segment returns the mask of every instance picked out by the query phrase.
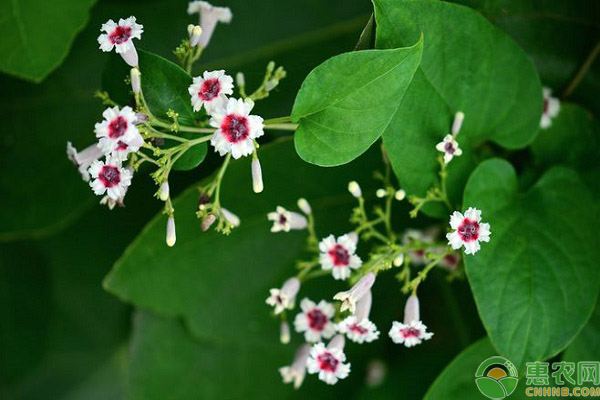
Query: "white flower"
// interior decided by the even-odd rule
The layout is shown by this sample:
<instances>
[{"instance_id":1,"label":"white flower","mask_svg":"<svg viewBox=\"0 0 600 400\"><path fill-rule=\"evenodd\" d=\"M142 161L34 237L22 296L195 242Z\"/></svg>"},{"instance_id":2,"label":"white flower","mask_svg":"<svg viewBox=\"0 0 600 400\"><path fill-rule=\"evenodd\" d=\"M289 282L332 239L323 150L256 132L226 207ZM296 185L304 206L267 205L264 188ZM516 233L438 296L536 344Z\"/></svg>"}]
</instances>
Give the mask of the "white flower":
<instances>
[{"instance_id":1,"label":"white flower","mask_svg":"<svg viewBox=\"0 0 600 400\"><path fill-rule=\"evenodd\" d=\"M342 343L342 348L335 346L331 346L327 347L322 343L315 344L312 348L307 363L307 369L309 373L314 374L318 373L319 379L331 385L335 384L340 379L344 379L349 375L350 369L350 363L344 363L346 357L343 351L343 341Z\"/></svg>"},{"instance_id":2,"label":"white flower","mask_svg":"<svg viewBox=\"0 0 600 400\"><path fill-rule=\"evenodd\" d=\"M291 212L280 206L277 206L276 211L267 214L267 218L271 221L273 221L273 225L270 232L288 232L291 230L301 230L307 228L307 219L302 215L298 213Z\"/></svg>"},{"instance_id":3,"label":"white flower","mask_svg":"<svg viewBox=\"0 0 600 400\"><path fill-rule=\"evenodd\" d=\"M138 57L137 52L133 43L133 38L140 39L143 32L143 26L136 23L136 19L133 15L126 19L120 19L118 24L111 19L104 23L101 27L102 34L97 38L101 50L105 52L110 52L114 48L117 53L119 53L128 64L133 67L137 66L138 62Z\"/></svg>"},{"instance_id":4,"label":"white flower","mask_svg":"<svg viewBox=\"0 0 600 400\"><path fill-rule=\"evenodd\" d=\"M297 204L300 209L304 214L309 215L312 213L312 209L310 205L306 199L304 198L300 198L299 200L298 198Z\"/></svg>"},{"instance_id":5,"label":"white flower","mask_svg":"<svg viewBox=\"0 0 600 400\"><path fill-rule=\"evenodd\" d=\"M427 327L420 321L413 321L407 324L404 324L394 320L392 327L389 332L389 335L393 342L399 344L403 344L409 348L421 344L425 340L429 340L433 335L433 333L427 332Z\"/></svg>"},{"instance_id":6,"label":"white flower","mask_svg":"<svg viewBox=\"0 0 600 400\"><path fill-rule=\"evenodd\" d=\"M350 270L359 268L362 264L362 260L355 254L356 248L356 243L351 235L347 234L337 238L337 242L332 234L322 240L319 244L320 256L319 260L323 270L327 270L331 269L334 279L339 280L346 280L350 275Z\"/></svg>"},{"instance_id":7,"label":"white flower","mask_svg":"<svg viewBox=\"0 0 600 400\"><path fill-rule=\"evenodd\" d=\"M360 198L362 195L362 191L359 185L356 181L350 181L348 185L348 191L356 198Z\"/></svg>"},{"instance_id":8,"label":"white flower","mask_svg":"<svg viewBox=\"0 0 600 400\"><path fill-rule=\"evenodd\" d=\"M230 98L227 102L226 107L217 109L211 116L210 124L217 129L212 138L211 143L217 152L222 156L229 153L236 159L253 153L254 149L254 140L264 134L263 129L263 120L261 117L249 114L252 108L251 104L245 102L241 99Z\"/></svg>"},{"instance_id":9,"label":"white flower","mask_svg":"<svg viewBox=\"0 0 600 400\"><path fill-rule=\"evenodd\" d=\"M67 142L67 156L69 160L71 160L78 169L84 181L88 182L90 178L88 171L89 168L92 163L102 157L103 153L96 143L90 146L89 146L79 153L70 142Z\"/></svg>"},{"instance_id":10,"label":"white flower","mask_svg":"<svg viewBox=\"0 0 600 400\"><path fill-rule=\"evenodd\" d=\"M274 288L270 289L270 296L266 299L266 303L274 308L274 314L280 314L285 309L292 309L294 305L296 296L300 288L300 281L296 277L292 277L284 282L281 289Z\"/></svg>"},{"instance_id":11,"label":"white flower","mask_svg":"<svg viewBox=\"0 0 600 400\"><path fill-rule=\"evenodd\" d=\"M105 154L122 161L126 159L129 153L137 151L143 144L143 139L135 125L137 118L135 113L132 108L127 106L120 110L117 106L105 109L102 115L104 119L101 123L95 123L95 133L99 141L98 145Z\"/></svg>"},{"instance_id":12,"label":"white flower","mask_svg":"<svg viewBox=\"0 0 600 400\"><path fill-rule=\"evenodd\" d=\"M205 1L191 1L188 6L188 14L200 13L200 25L202 29L202 33L199 41L198 46L202 47L206 47L209 43L217 23L219 22L230 23L232 16L231 10L226 7L216 7Z\"/></svg>"},{"instance_id":13,"label":"white flower","mask_svg":"<svg viewBox=\"0 0 600 400\"><path fill-rule=\"evenodd\" d=\"M126 187L123 193L119 198L115 200L106 195L100 200L100 204L102 205L106 205L109 209L109 210L113 210L117 205L120 207L124 207L124 199L128 189L128 187ZM131 176L132 177L133 177L134 171L132 166L127 166L125 169L130 172Z\"/></svg>"},{"instance_id":14,"label":"white flower","mask_svg":"<svg viewBox=\"0 0 600 400\"><path fill-rule=\"evenodd\" d=\"M440 266L450 271L451 271L455 270L460 262L461 258L459 253L449 253L444 256L440 262Z\"/></svg>"},{"instance_id":15,"label":"white flower","mask_svg":"<svg viewBox=\"0 0 600 400\"><path fill-rule=\"evenodd\" d=\"M284 383L293 383L294 388L297 389L300 387L304 379L306 371L306 366L308 358L310 354L311 346L307 344L303 344L297 350L291 365L279 368L279 371L282 377Z\"/></svg>"},{"instance_id":16,"label":"white flower","mask_svg":"<svg viewBox=\"0 0 600 400\"><path fill-rule=\"evenodd\" d=\"M405 306L404 315L404 324L394 320L392 327L389 332L389 335L393 342L399 344L403 344L407 347L412 347L422 343L422 341L430 339L433 335L433 333L427 332L427 328L420 320L419 301L416 296L412 295L408 299Z\"/></svg>"},{"instance_id":17,"label":"white flower","mask_svg":"<svg viewBox=\"0 0 600 400\"><path fill-rule=\"evenodd\" d=\"M305 297L300 304L302 312L296 315L294 322L296 332L304 332L306 341L312 343L320 341L323 338L327 339L333 336L336 330L335 324L331 320L335 313L334 306L322 299L318 305Z\"/></svg>"},{"instance_id":18,"label":"white flower","mask_svg":"<svg viewBox=\"0 0 600 400\"><path fill-rule=\"evenodd\" d=\"M131 184L132 174L128 169L121 167L121 163L108 157L105 164L105 162L96 160L92 163L88 171L93 179L90 183L90 186L96 195L103 195L106 193L110 199L117 201L125 195L127 188Z\"/></svg>"},{"instance_id":19,"label":"white flower","mask_svg":"<svg viewBox=\"0 0 600 400\"><path fill-rule=\"evenodd\" d=\"M357 322L357 318L354 316L349 316L337 325L338 332L343 333L351 340L358 343L371 342L379 338L379 332L375 324L368 319L364 319L360 322Z\"/></svg>"},{"instance_id":20,"label":"white flower","mask_svg":"<svg viewBox=\"0 0 600 400\"><path fill-rule=\"evenodd\" d=\"M194 111L200 111L203 105L207 113L211 114L217 110L226 106L228 100L227 95L233 94L233 80L231 76L225 74L224 70L216 71L205 71L202 76L194 77L193 82L189 87L188 91L191 96L191 101Z\"/></svg>"},{"instance_id":21,"label":"white flower","mask_svg":"<svg viewBox=\"0 0 600 400\"><path fill-rule=\"evenodd\" d=\"M543 111L542 116L540 122L540 126L542 129L546 129L550 127L552 123L552 119L557 116L560 110L560 102L558 98L552 97L552 89L545 87L543 89Z\"/></svg>"},{"instance_id":22,"label":"white flower","mask_svg":"<svg viewBox=\"0 0 600 400\"><path fill-rule=\"evenodd\" d=\"M360 300L369 292L375 281L375 274L371 272L361 278L350 290L337 293L334 297L334 299L342 301L340 309L341 313L342 312L349 309L351 313L354 313L356 309L356 303Z\"/></svg>"},{"instance_id":23,"label":"white flower","mask_svg":"<svg viewBox=\"0 0 600 400\"><path fill-rule=\"evenodd\" d=\"M444 161L446 164L450 162L454 156L459 156L462 154L462 150L459 147L457 142L452 135L448 134L444 138L441 142L436 145L436 149L444 154Z\"/></svg>"},{"instance_id":24,"label":"white flower","mask_svg":"<svg viewBox=\"0 0 600 400\"><path fill-rule=\"evenodd\" d=\"M454 232L448 233L446 236L448 243L455 251L464 245L465 249L465 254L475 254L480 248L480 241L489 242L490 236L490 225L487 223L481 223L481 211L471 207L466 210L464 215L457 211L452 214L450 220L450 225Z\"/></svg>"}]
</instances>

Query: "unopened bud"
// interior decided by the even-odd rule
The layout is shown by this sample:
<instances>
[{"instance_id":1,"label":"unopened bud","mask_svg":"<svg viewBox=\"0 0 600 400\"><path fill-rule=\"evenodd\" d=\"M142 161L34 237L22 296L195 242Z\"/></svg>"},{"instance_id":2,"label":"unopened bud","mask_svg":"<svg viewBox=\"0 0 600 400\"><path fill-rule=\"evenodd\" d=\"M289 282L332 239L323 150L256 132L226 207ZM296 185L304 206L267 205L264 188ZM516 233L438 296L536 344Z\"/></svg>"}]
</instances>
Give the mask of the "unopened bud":
<instances>
[{"instance_id":1,"label":"unopened bud","mask_svg":"<svg viewBox=\"0 0 600 400\"><path fill-rule=\"evenodd\" d=\"M213 224L216 220L216 216L213 214L207 214L203 219L201 223L201 230L203 231L207 231Z\"/></svg>"},{"instance_id":2,"label":"unopened bud","mask_svg":"<svg viewBox=\"0 0 600 400\"><path fill-rule=\"evenodd\" d=\"M187 28L188 36L191 37L193 32L193 30L195 26L194 24L188 24Z\"/></svg>"},{"instance_id":3,"label":"unopened bud","mask_svg":"<svg viewBox=\"0 0 600 400\"><path fill-rule=\"evenodd\" d=\"M245 87L245 76L242 72L238 72L236 75L236 84L240 87Z\"/></svg>"},{"instance_id":4,"label":"unopened bud","mask_svg":"<svg viewBox=\"0 0 600 400\"><path fill-rule=\"evenodd\" d=\"M221 211L226 220L234 227L238 227L240 225L240 221L239 217L228 210L224 208L221 208Z\"/></svg>"},{"instance_id":5,"label":"unopened bud","mask_svg":"<svg viewBox=\"0 0 600 400\"><path fill-rule=\"evenodd\" d=\"M376 191L376 197L380 198L384 198L387 194L387 191L385 189L381 188Z\"/></svg>"},{"instance_id":6,"label":"unopened bud","mask_svg":"<svg viewBox=\"0 0 600 400\"><path fill-rule=\"evenodd\" d=\"M401 267L404 261L404 255L405 254L401 253L393 260L393 265L396 267Z\"/></svg>"},{"instance_id":7,"label":"unopened bud","mask_svg":"<svg viewBox=\"0 0 600 400\"><path fill-rule=\"evenodd\" d=\"M273 90L278 85L279 81L274 79L270 79L272 80L267 81L265 85L265 90L268 92Z\"/></svg>"},{"instance_id":8,"label":"unopened bud","mask_svg":"<svg viewBox=\"0 0 600 400\"><path fill-rule=\"evenodd\" d=\"M395 192L395 198L397 201L401 201L406 198L406 194L405 190L401 189Z\"/></svg>"},{"instance_id":9,"label":"unopened bud","mask_svg":"<svg viewBox=\"0 0 600 400\"><path fill-rule=\"evenodd\" d=\"M262 176L262 171L260 162L258 158L254 157L251 164L251 170L253 186L253 191L256 193L261 193L264 188Z\"/></svg>"},{"instance_id":10,"label":"unopened bud","mask_svg":"<svg viewBox=\"0 0 600 400\"><path fill-rule=\"evenodd\" d=\"M280 342L283 344L288 344L290 341L290 329L289 325L287 321L282 321L280 327Z\"/></svg>"},{"instance_id":11,"label":"unopened bud","mask_svg":"<svg viewBox=\"0 0 600 400\"><path fill-rule=\"evenodd\" d=\"M348 185L348 191L356 198L358 198L362 196L362 193L361 189L359 185L356 181L350 181Z\"/></svg>"},{"instance_id":12,"label":"unopened bud","mask_svg":"<svg viewBox=\"0 0 600 400\"><path fill-rule=\"evenodd\" d=\"M270 61L267 65L267 70L270 74L271 73L274 71L276 65L274 61Z\"/></svg>"},{"instance_id":13,"label":"unopened bud","mask_svg":"<svg viewBox=\"0 0 600 400\"><path fill-rule=\"evenodd\" d=\"M175 245L176 241L176 236L175 221L173 216L169 216L167 223L166 238L166 242L169 247L173 247Z\"/></svg>"},{"instance_id":14,"label":"unopened bud","mask_svg":"<svg viewBox=\"0 0 600 400\"><path fill-rule=\"evenodd\" d=\"M193 47L197 46L200 40L200 38L202 33L202 29L200 26L196 25L197 26L193 26L192 30L189 36L189 38L190 46ZM188 34L189 32L189 26L188 28Z\"/></svg>"},{"instance_id":15,"label":"unopened bud","mask_svg":"<svg viewBox=\"0 0 600 400\"><path fill-rule=\"evenodd\" d=\"M170 190L168 181L164 181L161 185L159 189L159 196L160 200L165 201L167 201L169 197L170 193Z\"/></svg>"},{"instance_id":16,"label":"unopened bud","mask_svg":"<svg viewBox=\"0 0 600 400\"><path fill-rule=\"evenodd\" d=\"M297 203L297 204L299 208L304 214L309 215L312 213L312 210L310 205L306 199L304 198L300 198Z\"/></svg>"},{"instance_id":17,"label":"unopened bud","mask_svg":"<svg viewBox=\"0 0 600 400\"><path fill-rule=\"evenodd\" d=\"M458 134L461 129L462 124L464 119L464 113L462 112L456 112L452 127L452 135L454 135Z\"/></svg>"},{"instance_id":18,"label":"unopened bud","mask_svg":"<svg viewBox=\"0 0 600 400\"><path fill-rule=\"evenodd\" d=\"M130 73L130 77L132 89L133 93L136 94L140 92L141 90L140 72L138 68L136 67L135 67L131 69Z\"/></svg>"}]
</instances>

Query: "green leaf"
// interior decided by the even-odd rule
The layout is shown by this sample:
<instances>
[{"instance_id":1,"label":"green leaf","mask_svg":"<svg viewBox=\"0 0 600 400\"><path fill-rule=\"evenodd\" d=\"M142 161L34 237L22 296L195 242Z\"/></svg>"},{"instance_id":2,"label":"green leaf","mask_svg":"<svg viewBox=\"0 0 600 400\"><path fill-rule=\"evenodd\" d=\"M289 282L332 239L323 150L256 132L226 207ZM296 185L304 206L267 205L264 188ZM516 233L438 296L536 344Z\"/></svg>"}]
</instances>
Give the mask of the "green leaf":
<instances>
[{"instance_id":1,"label":"green leaf","mask_svg":"<svg viewBox=\"0 0 600 400\"><path fill-rule=\"evenodd\" d=\"M188 88L192 82L192 78L182 69L177 65L157 55L138 49L142 89L149 108L154 116L168 123L172 122L167 115L167 110L173 110L178 113L179 122L184 125L193 125L195 121L194 114L188 92ZM113 54L103 74L103 89L108 92L112 99L123 105L129 104L132 100L129 86L125 84L125 79L130 73L130 68L119 55ZM200 143L189 149L174 165L174 170L187 170L195 168L203 161L207 153L207 143ZM176 134L189 139L198 137L198 134L182 132ZM171 145L176 143L167 143Z\"/></svg>"},{"instance_id":2,"label":"green leaf","mask_svg":"<svg viewBox=\"0 0 600 400\"><path fill-rule=\"evenodd\" d=\"M354 49L356 51L373 49L375 42L375 19L373 13L367 23L360 34L359 39Z\"/></svg>"},{"instance_id":3,"label":"green leaf","mask_svg":"<svg viewBox=\"0 0 600 400\"><path fill-rule=\"evenodd\" d=\"M576 362L583 361L596 360L600 359L600 307L596 306L595 310L587 324L569 346L565 351L562 357L563 361L571 361Z\"/></svg>"},{"instance_id":4,"label":"green leaf","mask_svg":"<svg viewBox=\"0 0 600 400\"><path fill-rule=\"evenodd\" d=\"M13 0L0 3L0 14L2 18L0 25L0 55L0 71L34 82L41 82L46 76L60 65L67 55L75 37L88 21L88 11L96 0L70 0L55 2L28 0Z\"/></svg>"},{"instance_id":5,"label":"green leaf","mask_svg":"<svg viewBox=\"0 0 600 400\"><path fill-rule=\"evenodd\" d=\"M513 38L529 55L536 67L544 84L554 89L556 95L563 93L577 72L598 45L600 34L600 25L597 17L600 13L600 3L586 0L535 0L531 1L511 0L460 0L459 2L477 9L501 29ZM597 100L597 94L600 89L600 63L595 61L579 84L569 97L570 101L580 102L597 114L600 113L600 104Z\"/></svg>"},{"instance_id":6,"label":"green leaf","mask_svg":"<svg viewBox=\"0 0 600 400\"><path fill-rule=\"evenodd\" d=\"M313 70L305 80L297 96L292 113L292 121L300 123L295 135L296 148L300 157L311 163L323 166L334 166L349 162L364 152L379 138L389 125L392 118L398 111L399 102L410 82L421 59L422 41L418 41L413 47L389 50L369 50L342 54L328 60Z\"/></svg>"},{"instance_id":7,"label":"green leaf","mask_svg":"<svg viewBox=\"0 0 600 400\"><path fill-rule=\"evenodd\" d=\"M141 234L131 245L105 280L104 287L124 300L168 316L185 316L192 331L196 336L225 339L246 332L249 341L262 336L276 339L277 335L263 303L269 288L280 284L294 269L295 260L300 257L305 246L306 232L299 231L282 234L271 234L266 214L278 205L293 209L298 198L306 196L319 220L318 234L323 237L330 233L341 234L350 229L347 220L355 200L347 192L347 181L356 179L367 188L374 184L371 177L372 169L357 166L323 170L305 163L295 154L291 140L285 140L262 147L259 153L265 181L265 191L259 195L252 195L249 157L232 163L225 176L220 198L225 207L240 216L242 223L228 238L214 231L202 233L195 213L199 194L193 186L174 201L176 213L177 243L172 249L165 245L166 216L159 215L151 221ZM362 160L375 168L378 164L378 152L374 151ZM214 308L219 308L222 312L215 314Z\"/></svg>"},{"instance_id":8,"label":"green leaf","mask_svg":"<svg viewBox=\"0 0 600 400\"><path fill-rule=\"evenodd\" d=\"M525 192L518 193L516 173L508 162L494 158L483 163L472 174L465 189L464 206L482 209L482 219L491 225L491 241L483 244L481 250L473 256L465 256L466 270L482 320L490 338L499 352L521 367L528 361L542 360L553 356L565 348L581 329L589 317L595 304L600 274L595 262L600 256L595 238L595 228L598 218L591 195L576 173L569 169L557 167L547 172L535 185Z\"/></svg>"},{"instance_id":9,"label":"green leaf","mask_svg":"<svg viewBox=\"0 0 600 400\"><path fill-rule=\"evenodd\" d=\"M377 25L376 48L399 48L414 42L420 35L424 34L424 47L421 65L399 106L398 111L382 136L395 172L402 185L409 193L421 196L438 180L439 165L436 160L439 154L434 147L449 132L455 113L462 110L465 114L464 124L457 139L464 153L449 164L449 190L452 203L457 203L468 174L474 167L475 148L484 142L490 141L509 149L521 148L532 142L537 133L542 109L542 90L536 71L524 52L506 35L492 25L479 14L471 9L445 2L428 0L374 0Z\"/></svg>"}]
</instances>

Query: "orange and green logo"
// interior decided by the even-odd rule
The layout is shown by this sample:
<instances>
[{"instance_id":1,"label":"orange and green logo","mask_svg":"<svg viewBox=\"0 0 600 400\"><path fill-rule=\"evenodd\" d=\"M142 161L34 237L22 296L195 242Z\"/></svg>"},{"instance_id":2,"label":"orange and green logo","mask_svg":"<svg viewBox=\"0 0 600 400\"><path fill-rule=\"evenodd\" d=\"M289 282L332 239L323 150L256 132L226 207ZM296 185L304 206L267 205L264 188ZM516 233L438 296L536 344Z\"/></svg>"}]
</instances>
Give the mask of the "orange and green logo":
<instances>
[{"instance_id":1,"label":"orange and green logo","mask_svg":"<svg viewBox=\"0 0 600 400\"><path fill-rule=\"evenodd\" d=\"M475 375L475 383L482 394L491 399L503 399L509 396L515 391L518 381L518 374L514 364L505 358L499 356L495 356L489 358L480 364Z\"/></svg>"}]
</instances>

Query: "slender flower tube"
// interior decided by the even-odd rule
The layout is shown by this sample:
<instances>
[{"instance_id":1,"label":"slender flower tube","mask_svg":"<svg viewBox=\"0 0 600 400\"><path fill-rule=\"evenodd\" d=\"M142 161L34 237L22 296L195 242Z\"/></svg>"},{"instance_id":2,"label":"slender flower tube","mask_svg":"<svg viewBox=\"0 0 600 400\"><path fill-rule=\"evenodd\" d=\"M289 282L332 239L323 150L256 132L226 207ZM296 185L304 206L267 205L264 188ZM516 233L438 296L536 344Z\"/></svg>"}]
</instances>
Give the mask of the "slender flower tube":
<instances>
[{"instance_id":1,"label":"slender flower tube","mask_svg":"<svg viewBox=\"0 0 600 400\"><path fill-rule=\"evenodd\" d=\"M281 375L284 383L293 383L294 388L297 389L300 387L304 379L306 372L306 366L309 355L311 350L311 346L307 344L303 344L303 345L299 347L290 366L286 366L279 369Z\"/></svg>"},{"instance_id":2,"label":"slender flower tube","mask_svg":"<svg viewBox=\"0 0 600 400\"><path fill-rule=\"evenodd\" d=\"M222 207L221 206L221 211L226 220L234 227L238 227L240 224L240 220L238 216L237 215Z\"/></svg>"},{"instance_id":3,"label":"slender flower tube","mask_svg":"<svg viewBox=\"0 0 600 400\"><path fill-rule=\"evenodd\" d=\"M350 310L351 313L355 313L356 307L356 303L360 300L369 292L375 281L375 273L368 273L359 280L350 290L337 293L333 299L342 301L340 311Z\"/></svg>"},{"instance_id":4,"label":"slender flower tube","mask_svg":"<svg viewBox=\"0 0 600 400\"><path fill-rule=\"evenodd\" d=\"M134 94L140 93L141 89L140 73L139 68L135 67L131 69L130 74L130 78L131 82L132 90Z\"/></svg>"},{"instance_id":5,"label":"slender flower tube","mask_svg":"<svg viewBox=\"0 0 600 400\"><path fill-rule=\"evenodd\" d=\"M98 160L103 156L103 152L96 143L90 146L89 146L80 152L79 153L71 143L72 142L67 142L67 156L73 163L78 169L84 181L87 182L90 180L90 176L88 170L92 163Z\"/></svg>"},{"instance_id":6,"label":"slender flower tube","mask_svg":"<svg viewBox=\"0 0 600 400\"><path fill-rule=\"evenodd\" d=\"M455 117L453 123L451 132L453 136L455 136L460 132L464 118L464 113L459 111L455 115Z\"/></svg>"},{"instance_id":7,"label":"slender flower tube","mask_svg":"<svg viewBox=\"0 0 600 400\"><path fill-rule=\"evenodd\" d=\"M140 39L143 32L143 26L136 23L136 19L133 15L128 18L119 20L118 24L111 19L104 23L101 27L102 34L97 39L101 50L105 52L110 52L114 48L117 53L121 55L125 62L135 68L138 64L138 55L132 39Z\"/></svg>"},{"instance_id":8,"label":"slender flower tube","mask_svg":"<svg viewBox=\"0 0 600 400\"><path fill-rule=\"evenodd\" d=\"M294 305L296 297L301 285L299 279L295 277L292 277L285 281L280 289L274 288L270 289L270 296L266 299L266 303L274 308L274 313L279 314L286 309L292 309Z\"/></svg>"},{"instance_id":9,"label":"slender flower tube","mask_svg":"<svg viewBox=\"0 0 600 400\"><path fill-rule=\"evenodd\" d=\"M259 160L256 154L253 158L251 165L251 171L253 186L253 191L256 193L261 193L264 188L263 182L261 165Z\"/></svg>"},{"instance_id":10,"label":"slender flower tube","mask_svg":"<svg viewBox=\"0 0 600 400\"><path fill-rule=\"evenodd\" d=\"M427 327L421 322L419 312L419 302L416 296L413 295L409 297L405 306L404 317L404 324L394 320L392 327L389 332L390 337L394 343L403 344L409 348L422 343L422 341L431 339L433 333L427 331Z\"/></svg>"},{"instance_id":11,"label":"slender flower tube","mask_svg":"<svg viewBox=\"0 0 600 400\"><path fill-rule=\"evenodd\" d=\"M200 25L202 29L202 33L198 45L203 48L208 45L218 22L226 23L230 23L232 18L232 14L230 9L226 7L216 7L205 1L191 1L188 6L188 14L200 13Z\"/></svg>"},{"instance_id":12,"label":"slender flower tube","mask_svg":"<svg viewBox=\"0 0 600 400\"><path fill-rule=\"evenodd\" d=\"M273 225L270 232L288 232L291 230L301 230L306 228L308 224L306 217L298 213L289 211L284 208L280 206L277 206L276 211L268 213L267 216L268 219L273 222Z\"/></svg>"},{"instance_id":13,"label":"slender flower tube","mask_svg":"<svg viewBox=\"0 0 600 400\"><path fill-rule=\"evenodd\" d=\"M283 344L288 344L290 341L290 327L288 322L286 321L282 321L280 327L280 342Z\"/></svg>"}]
</instances>

